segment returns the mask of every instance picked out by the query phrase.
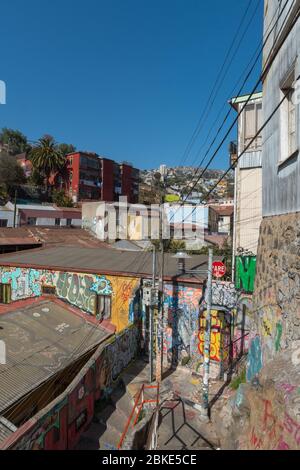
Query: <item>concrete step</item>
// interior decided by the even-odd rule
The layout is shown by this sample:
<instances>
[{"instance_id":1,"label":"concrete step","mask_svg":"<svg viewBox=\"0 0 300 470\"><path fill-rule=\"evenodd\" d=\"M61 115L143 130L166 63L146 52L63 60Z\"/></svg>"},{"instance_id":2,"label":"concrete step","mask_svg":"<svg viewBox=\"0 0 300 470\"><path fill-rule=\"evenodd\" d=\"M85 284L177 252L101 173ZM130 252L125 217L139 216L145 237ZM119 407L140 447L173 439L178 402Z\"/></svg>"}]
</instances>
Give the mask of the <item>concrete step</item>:
<instances>
[{"instance_id":1,"label":"concrete step","mask_svg":"<svg viewBox=\"0 0 300 470\"><path fill-rule=\"evenodd\" d=\"M131 395L122 390L116 390L111 396L112 401L117 410L120 410L125 415L128 417L130 416L132 409L134 405L134 401L131 396Z\"/></svg>"},{"instance_id":2,"label":"concrete step","mask_svg":"<svg viewBox=\"0 0 300 470\"><path fill-rule=\"evenodd\" d=\"M116 450L120 440L121 436L121 432L118 432L115 428L109 427L108 427L102 435L100 439L99 440L99 444L100 450Z\"/></svg>"},{"instance_id":3,"label":"concrete step","mask_svg":"<svg viewBox=\"0 0 300 470\"><path fill-rule=\"evenodd\" d=\"M109 418L113 415L116 410L115 406L113 405L107 405L104 409L100 411L95 414L96 421L104 425L106 425L107 422Z\"/></svg>"},{"instance_id":4,"label":"concrete step","mask_svg":"<svg viewBox=\"0 0 300 470\"><path fill-rule=\"evenodd\" d=\"M87 431L81 436L80 440L75 449L78 450L99 450L99 440L107 428L102 424L93 422L89 427Z\"/></svg>"},{"instance_id":5,"label":"concrete step","mask_svg":"<svg viewBox=\"0 0 300 470\"><path fill-rule=\"evenodd\" d=\"M115 428L120 434L124 431L129 415L127 416L121 411L117 409L116 409L114 413L112 413L110 417L107 419L106 424L107 428Z\"/></svg>"}]
</instances>

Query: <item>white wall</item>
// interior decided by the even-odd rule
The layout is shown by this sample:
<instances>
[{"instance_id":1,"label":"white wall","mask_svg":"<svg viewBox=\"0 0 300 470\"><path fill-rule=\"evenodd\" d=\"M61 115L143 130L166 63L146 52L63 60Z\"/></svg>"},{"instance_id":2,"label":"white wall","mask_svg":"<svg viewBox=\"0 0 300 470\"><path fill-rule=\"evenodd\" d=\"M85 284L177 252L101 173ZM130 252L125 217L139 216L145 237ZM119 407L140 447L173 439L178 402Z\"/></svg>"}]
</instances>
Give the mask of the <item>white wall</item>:
<instances>
[{"instance_id":1,"label":"white wall","mask_svg":"<svg viewBox=\"0 0 300 470\"><path fill-rule=\"evenodd\" d=\"M11 228L12 226L13 228L14 212L6 210L1 210L0 208L0 220L8 220L7 227Z\"/></svg>"}]
</instances>

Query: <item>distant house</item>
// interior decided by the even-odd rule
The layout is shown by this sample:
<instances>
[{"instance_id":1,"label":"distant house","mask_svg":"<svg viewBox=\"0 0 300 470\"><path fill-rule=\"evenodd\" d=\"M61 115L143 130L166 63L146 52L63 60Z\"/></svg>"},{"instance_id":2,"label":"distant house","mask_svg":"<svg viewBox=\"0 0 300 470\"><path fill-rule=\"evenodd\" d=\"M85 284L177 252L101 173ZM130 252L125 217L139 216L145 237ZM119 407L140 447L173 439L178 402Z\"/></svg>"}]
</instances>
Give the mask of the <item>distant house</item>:
<instances>
[{"instance_id":1,"label":"distant house","mask_svg":"<svg viewBox=\"0 0 300 470\"><path fill-rule=\"evenodd\" d=\"M230 235L232 234L233 226L233 221L234 207L227 205L209 205L209 217L208 226L209 232L214 233Z\"/></svg>"},{"instance_id":2,"label":"distant house","mask_svg":"<svg viewBox=\"0 0 300 470\"><path fill-rule=\"evenodd\" d=\"M16 209L16 226L36 226L59 227L69 227L73 226L77 227L81 227L81 209L75 208L60 208L54 205L22 204L17 204ZM10 215L7 220L6 227L13 227L14 211L14 206L10 201L5 205L6 213ZM1 221L2 216L0 216Z\"/></svg>"},{"instance_id":3,"label":"distant house","mask_svg":"<svg viewBox=\"0 0 300 470\"><path fill-rule=\"evenodd\" d=\"M14 215L14 211L4 205L5 206L0 206L0 228L13 227Z\"/></svg>"}]
</instances>

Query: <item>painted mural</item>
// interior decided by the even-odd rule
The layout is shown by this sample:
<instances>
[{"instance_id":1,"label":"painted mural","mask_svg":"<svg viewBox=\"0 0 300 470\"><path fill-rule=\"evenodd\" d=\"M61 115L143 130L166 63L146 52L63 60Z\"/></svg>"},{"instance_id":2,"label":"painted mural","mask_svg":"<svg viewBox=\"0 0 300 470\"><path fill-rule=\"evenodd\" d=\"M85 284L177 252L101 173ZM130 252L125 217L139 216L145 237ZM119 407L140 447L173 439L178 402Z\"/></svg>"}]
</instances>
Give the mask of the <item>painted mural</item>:
<instances>
[{"instance_id":1,"label":"painted mural","mask_svg":"<svg viewBox=\"0 0 300 470\"><path fill-rule=\"evenodd\" d=\"M236 258L236 281L235 283L236 289L240 290L246 293L254 293L254 286L256 271L256 256L240 256Z\"/></svg>"},{"instance_id":2,"label":"painted mural","mask_svg":"<svg viewBox=\"0 0 300 470\"><path fill-rule=\"evenodd\" d=\"M216 310L211 310L211 330L210 353L210 358L212 361L219 362L227 360L229 353L230 327L230 319L226 318L226 314L224 312ZM204 352L205 334L206 322L206 318L207 312L206 311L201 314L200 320L200 329L198 337L199 342L198 346L199 352L203 357Z\"/></svg>"},{"instance_id":3,"label":"painted mural","mask_svg":"<svg viewBox=\"0 0 300 470\"><path fill-rule=\"evenodd\" d=\"M97 295L108 296L112 298L111 309L111 321L116 327L118 333L139 317L139 309L140 305L139 296L139 290L140 282L138 278L109 276L94 274L75 273L46 270L40 270L28 268L6 267L0 267L0 282L10 284L12 288L12 301L42 296L42 286L52 287L56 287L56 295L60 298L88 313L97 316L96 306L97 300Z\"/></svg>"},{"instance_id":4,"label":"painted mural","mask_svg":"<svg viewBox=\"0 0 300 470\"><path fill-rule=\"evenodd\" d=\"M47 408L41 411L27 423L20 427L16 433L11 435L7 441L1 442L0 449L29 450L58 450L73 449L77 444L81 435L92 421L94 415L95 403L100 397L111 392L113 383L118 379L119 375L137 355L139 346L139 330L135 327L130 327L115 337L113 341L100 346L94 355L88 362L85 368L81 370L67 390Z\"/></svg>"},{"instance_id":5,"label":"painted mural","mask_svg":"<svg viewBox=\"0 0 300 470\"><path fill-rule=\"evenodd\" d=\"M199 329L199 307L202 296L202 287L196 286L177 285L165 284L164 289L164 342L163 347L169 363L177 363L183 356L195 356L199 357L197 336Z\"/></svg>"}]
</instances>

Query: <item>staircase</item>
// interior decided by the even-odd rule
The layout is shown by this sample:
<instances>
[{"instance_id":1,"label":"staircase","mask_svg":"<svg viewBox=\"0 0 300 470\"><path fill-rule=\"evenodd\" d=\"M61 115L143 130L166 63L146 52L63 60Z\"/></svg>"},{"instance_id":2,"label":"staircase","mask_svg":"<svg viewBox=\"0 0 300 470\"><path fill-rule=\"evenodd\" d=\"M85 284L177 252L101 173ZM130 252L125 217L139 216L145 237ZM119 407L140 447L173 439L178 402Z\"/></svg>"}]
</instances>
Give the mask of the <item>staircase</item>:
<instances>
[{"instance_id":1,"label":"staircase","mask_svg":"<svg viewBox=\"0 0 300 470\"><path fill-rule=\"evenodd\" d=\"M136 361L123 373L118 385L114 390L108 402L102 404L96 409L93 421L85 433L83 433L79 442L76 447L77 450L115 450L120 442L121 437L133 408L135 398L143 384L148 382L149 372L145 362L141 361Z\"/></svg>"},{"instance_id":2,"label":"staircase","mask_svg":"<svg viewBox=\"0 0 300 470\"><path fill-rule=\"evenodd\" d=\"M88 430L82 435L79 443L76 447L77 450L116 450L121 438L121 437L134 403L130 393L127 392L126 387L123 381L121 381L110 397L109 402L101 406L102 409L96 410L93 421Z\"/></svg>"}]
</instances>

